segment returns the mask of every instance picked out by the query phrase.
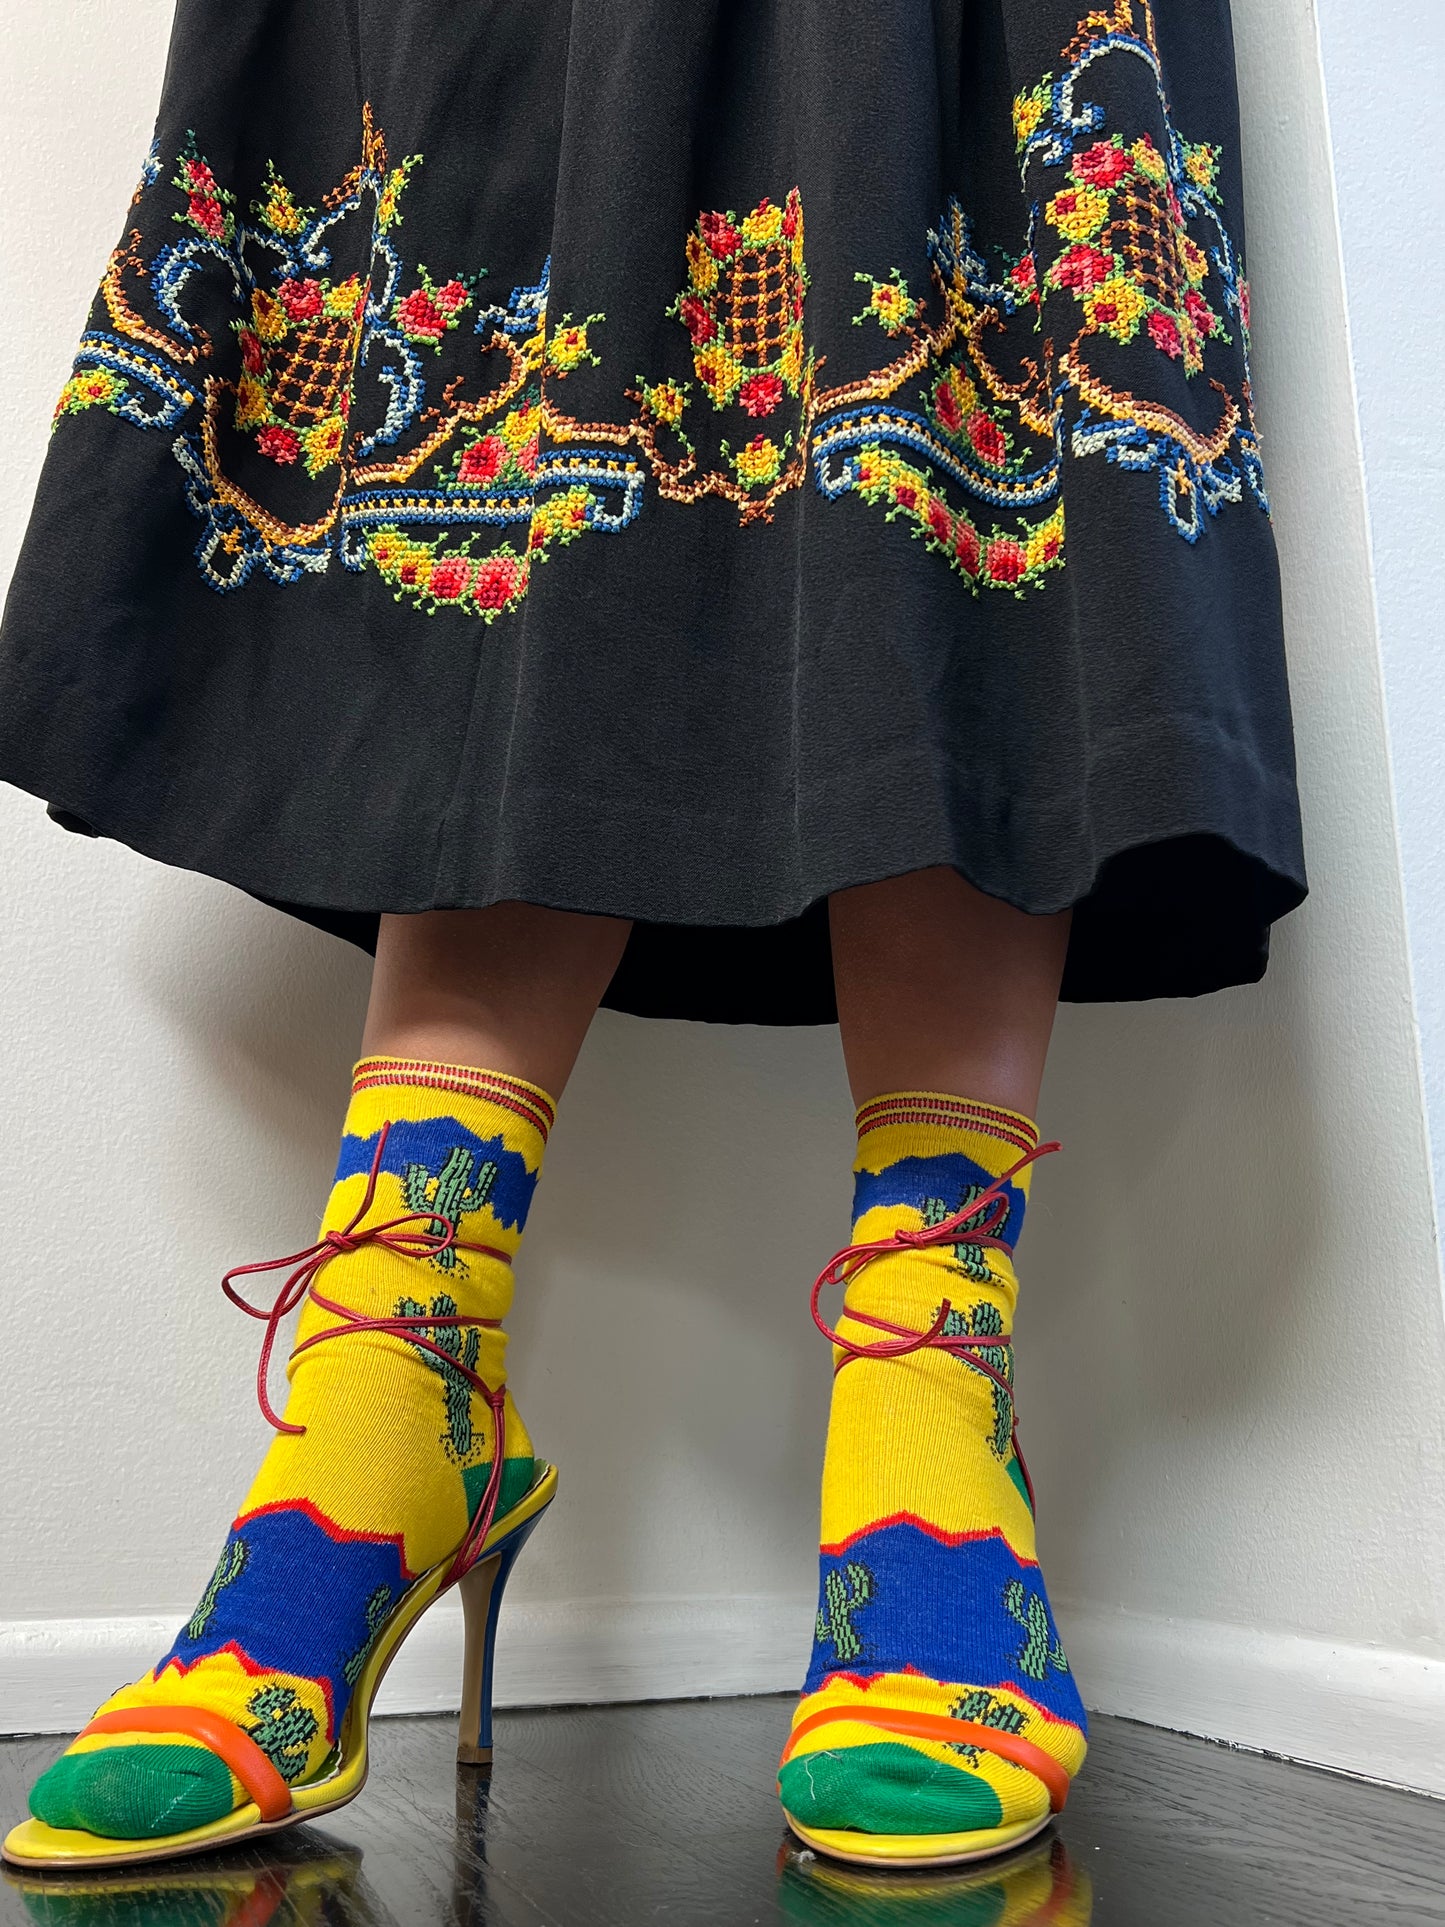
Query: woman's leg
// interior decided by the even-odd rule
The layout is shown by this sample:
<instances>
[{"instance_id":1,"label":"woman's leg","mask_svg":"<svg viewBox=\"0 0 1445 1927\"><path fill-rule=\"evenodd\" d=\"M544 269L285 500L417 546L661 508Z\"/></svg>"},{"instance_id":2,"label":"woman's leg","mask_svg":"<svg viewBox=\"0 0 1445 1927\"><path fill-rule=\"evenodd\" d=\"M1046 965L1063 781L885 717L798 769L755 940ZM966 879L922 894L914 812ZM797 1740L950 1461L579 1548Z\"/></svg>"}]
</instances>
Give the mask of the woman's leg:
<instances>
[{"instance_id":1,"label":"woman's leg","mask_svg":"<svg viewBox=\"0 0 1445 1927\"><path fill-rule=\"evenodd\" d=\"M555 1095L561 1095L594 1014L621 957L631 926L621 919L561 912L511 901L482 909L382 917L362 1053L480 1066L533 1081Z\"/></svg>"},{"instance_id":2,"label":"woman's leg","mask_svg":"<svg viewBox=\"0 0 1445 1927\"><path fill-rule=\"evenodd\" d=\"M957 1221L946 1241L891 1250L854 1273L838 1328L853 1346L867 1347L930 1331L948 1307L939 1343L891 1359L838 1355L824 1474L820 1598L815 1650L794 1730L818 1713L831 1715L798 1735L780 1773L785 1808L804 1828L898 1835L970 1835L969 1849L1007 1846L1047 1823L1050 1795L1083 1761L1083 1711L1053 1625L1035 1557L1032 1503L1013 1440L1011 1331L1017 1286L1012 1259L1032 1176L1036 1106L1068 939L1068 916L1030 917L978 892L949 869L935 869L837 894L830 913L843 1045L859 1114L853 1238L866 1243ZM1008 1213L992 1230L1007 1248L969 1241L990 1229L986 1208L970 1220L969 1207L1001 1178ZM869 1723L879 1712L902 1717L906 1731Z\"/></svg>"},{"instance_id":3,"label":"woman's leg","mask_svg":"<svg viewBox=\"0 0 1445 1927\"><path fill-rule=\"evenodd\" d=\"M908 1089L961 1093L1032 1116L1035 1110L1055 1014L1069 931L1069 914L1033 917L979 891L949 868L935 868L838 893L829 902L834 971L844 1056L856 1105L883 1092Z\"/></svg>"},{"instance_id":4,"label":"woman's leg","mask_svg":"<svg viewBox=\"0 0 1445 1927\"><path fill-rule=\"evenodd\" d=\"M106 1710L202 1708L246 1730L289 1783L313 1775L329 1753L373 1639L414 1580L459 1548L488 1488L499 1439L493 1409L458 1366L496 1390L506 1382L503 1319L512 1299L512 1263L535 1186L554 1104L627 938L627 924L504 903L489 909L383 919L370 1011L323 1232L348 1234L316 1280L323 1296L366 1318L437 1319L408 1333L345 1332L292 1358L285 1422L300 1429L275 1437L194 1613L156 1668L106 1702ZM30 1798L37 1819L120 1839L153 1839L221 1818L245 1797L227 1768L187 1730L178 1710L178 1732L138 1735L122 1730L81 1741L40 1779ZM500 1510L513 1506L534 1479L531 1441L508 1392L501 1427ZM412 1233L455 1228L456 1245L407 1253L363 1234L401 1218ZM338 1326L342 1321L313 1300L302 1309L298 1342ZM290 1265L248 1295L269 1298Z\"/></svg>"}]
</instances>

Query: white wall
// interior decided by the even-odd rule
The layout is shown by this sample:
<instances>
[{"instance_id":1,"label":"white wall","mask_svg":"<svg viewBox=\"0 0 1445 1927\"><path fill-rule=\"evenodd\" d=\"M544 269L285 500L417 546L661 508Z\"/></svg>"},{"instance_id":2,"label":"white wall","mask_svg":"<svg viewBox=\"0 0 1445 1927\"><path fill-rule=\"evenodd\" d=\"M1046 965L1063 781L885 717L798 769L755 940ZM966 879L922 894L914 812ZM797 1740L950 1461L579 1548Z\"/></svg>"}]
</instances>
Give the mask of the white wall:
<instances>
[{"instance_id":1,"label":"white wall","mask_svg":"<svg viewBox=\"0 0 1445 1927\"><path fill-rule=\"evenodd\" d=\"M1445 6L1409 0L1376 0L1366 9L1351 0L1319 0L1322 53L1329 107L1354 366L1367 476L1367 491L1402 858L1427 1097L1434 1145L1437 1198L1445 1209L1445 758L1442 754L1445 684L1445 387L1439 376L1445 312L1445 177L1408 104L1445 100Z\"/></svg>"},{"instance_id":2,"label":"white wall","mask_svg":"<svg viewBox=\"0 0 1445 1927\"><path fill-rule=\"evenodd\" d=\"M1052 1584L1090 1704L1445 1791L1445 1347L1323 98L1309 0L1236 0L1253 186L1250 227L1264 424L1285 571L1314 899L1281 932L1267 985L1200 1003L1065 1012L1043 1114L1070 1149L1040 1176L1027 1244L1021 1396ZM254 1335L214 1289L225 1265L304 1242L325 1189L366 984L363 961L214 885L54 831L28 799L0 792L7 914L0 928L0 1045L8 1130L0 1165L1 1301L0 1728L65 1727L149 1656L193 1602L265 1435L248 1397ZM734 1032L602 1018L568 1095L521 1267L514 1378L538 1442L563 1466L563 1497L519 1570L503 1668L507 1696L533 1699L790 1686L806 1659L827 1358L806 1317L806 1285L846 1225L850 1114L834 1034ZM18 539L49 407L148 137L169 7L161 0L67 0L16 0L0 113L12 136L4 268L6 554ZM392 1677L393 1704L445 1704L456 1631L435 1614Z\"/></svg>"}]
</instances>

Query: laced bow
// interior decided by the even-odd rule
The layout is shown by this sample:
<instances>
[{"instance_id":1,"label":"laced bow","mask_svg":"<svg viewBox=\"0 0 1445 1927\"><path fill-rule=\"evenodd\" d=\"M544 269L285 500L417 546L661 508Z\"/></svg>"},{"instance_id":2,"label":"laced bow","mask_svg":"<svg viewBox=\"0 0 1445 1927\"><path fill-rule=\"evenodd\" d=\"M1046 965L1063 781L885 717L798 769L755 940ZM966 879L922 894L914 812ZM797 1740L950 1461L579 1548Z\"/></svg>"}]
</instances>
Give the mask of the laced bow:
<instances>
[{"instance_id":1,"label":"laced bow","mask_svg":"<svg viewBox=\"0 0 1445 1927\"><path fill-rule=\"evenodd\" d=\"M349 1222L342 1229L325 1232L316 1243L296 1253L231 1268L220 1281L223 1292L236 1307L265 1325L256 1376L257 1401L266 1420L279 1433L300 1437L307 1428L284 1421L272 1407L268 1386L271 1359L281 1322L307 1299L340 1321L294 1345L291 1360L329 1339L360 1332L382 1332L400 1337L439 1358L485 1400L494 1417L494 1446L491 1472L480 1506L448 1576L448 1584L468 1570L489 1531L500 1496L505 1434L505 1382L494 1388L427 1333L443 1328L500 1329L501 1319L425 1314L368 1317L322 1294L315 1283L324 1267L337 1257L375 1243L408 1258L427 1259L449 1250L490 1257L510 1266L512 1255L495 1247L459 1239L457 1223L434 1211L411 1212L364 1227L361 1223L373 1205L391 1122L381 1124L362 1200ZM234 1279L289 1268L270 1307L254 1305L233 1286Z\"/></svg>"},{"instance_id":2,"label":"laced bow","mask_svg":"<svg viewBox=\"0 0 1445 1927\"><path fill-rule=\"evenodd\" d=\"M986 1351L1012 1351L1012 1335L951 1333L944 1330L955 1307L945 1297L930 1328L921 1333L879 1317L845 1307L842 1318L894 1335L889 1339L859 1344L828 1324L818 1307L822 1291L833 1286L847 1287L873 1260L890 1253L954 1242L1012 1255L1012 1243L999 1234L1011 1208L1003 1190L1017 1174L1040 1158L1063 1148L1053 1140L1027 1152L968 1204L938 1224L914 1230L902 1229L883 1239L852 1244L839 1251L820 1272L811 1290L810 1309L815 1326L843 1355L835 1364L835 1375L854 1359L899 1359L928 1348L941 1349L980 1372L1005 1392L1010 1402L1012 1446L1033 1508L1035 1491L1019 1443L1011 1377L981 1354Z\"/></svg>"}]
</instances>

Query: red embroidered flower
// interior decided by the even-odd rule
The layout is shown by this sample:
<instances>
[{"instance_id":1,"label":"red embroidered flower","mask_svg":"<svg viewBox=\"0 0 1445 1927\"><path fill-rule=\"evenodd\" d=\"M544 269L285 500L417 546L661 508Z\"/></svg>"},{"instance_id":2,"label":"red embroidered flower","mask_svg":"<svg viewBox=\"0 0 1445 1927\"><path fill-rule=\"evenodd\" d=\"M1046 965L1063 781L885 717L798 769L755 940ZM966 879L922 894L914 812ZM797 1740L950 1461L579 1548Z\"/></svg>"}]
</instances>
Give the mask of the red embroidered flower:
<instances>
[{"instance_id":1,"label":"red embroidered flower","mask_svg":"<svg viewBox=\"0 0 1445 1927\"><path fill-rule=\"evenodd\" d=\"M1183 344L1179 327L1173 316L1156 309L1148 318L1148 331L1156 347L1172 358L1177 358L1183 353Z\"/></svg>"},{"instance_id":2,"label":"red embroidered flower","mask_svg":"<svg viewBox=\"0 0 1445 1927\"><path fill-rule=\"evenodd\" d=\"M322 312L322 293L319 283L313 279L302 279L291 277L281 282L277 289L277 299L289 318L294 321L315 317Z\"/></svg>"},{"instance_id":3,"label":"red embroidered flower","mask_svg":"<svg viewBox=\"0 0 1445 1927\"><path fill-rule=\"evenodd\" d=\"M739 402L748 415L758 418L770 415L782 401L785 390L780 378L770 373L760 373L749 378L739 390Z\"/></svg>"},{"instance_id":4,"label":"red embroidered flower","mask_svg":"<svg viewBox=\"0 0 1445 1927\"><path fill-rule=\"evenodd\" d=\"M957 393L950 379L946 377L937 384L934 393L935 411L942 426L951 434L956 434L962 426L963 416Z\"/></svg>"},{"instance_id":5,"label":"red embroidered flower","mask_svg":"<svg viewBox=\"0 0 1445 1927\"><path fill-rule=\"evenodd\" d=\"M979 568L981 552L980 539L975 529L964 519L960 517L953 551L965 573L971 577L976 576Z\"/></svg>"},{"instance_id":6,"label":"red embroidered flower","mask_svg":"<svg viewBox=\"0 0 1445 1927\"><path fill-rule=\"evenodd\" d=\"M1113 262L1110 256L1093 247L1083 244L1071 246L1055 265L1052 277L1059 285L1082 293L1106 280L1113 270Z\"/></svg>"},{"instance_id":7,"label":"red embroidered flower","mask_svg":"<svg viewBox=\"0 0 1445 1927\"><path fill-rule=\"evenodd\" d=\"M1167 200L1170 211L1176 224L1183 227L1185 219L1184 212L1175 188L1172 184L1168 189Z\"/></svg>"},{"instance_id":8,"label":"red embroidered flower","mask_svg":"<svg viewBox=\"0 0 1445 1927\"><path fill-rule=\"evenodd\" d=\"M1218 319L1203 296L1195 289L1189 289L1184 298L1184 309L1201 334L1207 337L1212 335L1218 326Z\"/></svg>"},{"instance_id":9,"label":"red embroidered flower","mask_svg":"<svg viewBox=\"0 0 1445 1927\"><path fill-rule=\"evenodd\" d=\"M1242 323L1246 330L1250 329L1251 300L1249 283L1242 281L1239 285L1239 310Z\"/></svg>"},{"instance_id":10,"label":"red embroidered flower","mask_svg":"<svg viewBox=\"0 0 1445 1927\"><path fill-rule=\"evenodd\" d=\"M280 465L291 465L297 460L300 450L299 437L288 427L272 424L259 431L256 438L256 444L260 453Z\"/></svg>"},{"instance_id":11,"label":"red embroidered flower","mask_svg":"<svg viewBox=\"0 0 1445 1927\"><path fill-rule=\"evenodd\" d=\"M703 239L714 256L724 261L737 251L741 241L740 231L724 215L717 213L706 213L701 216L699 226Z\"/></svg>"},{"instance_id":12,"label":"red embroidered flower","mask_svg":"<svg viewBox=\"0 0 1445 1927\"><path fill-rule=\"evenodd\" d=\"M1132 163L1127 154L1111 141L1099 141L1081 154L1076 154L1072 170L1076 178L1093 186L1105 189L1111 188L1132 171Z\"/></svg>"},{"instance_id":13,"label":"red embroidered flower","mask_svg":"<svg viewBox=\"0 0 1445 1927\"><path fill-rule=\"evenodd\" d=\"M432 567L428 585L431 595L439 600L452 600L462 595L468 586L472 572L472 566L466 557L448 556L437 560Z\"/></svg>"},{"instance_id":14,"label":"red embroidered flower","mask_svg":"<svg viewBox=\"0 0 1445 1927\"><path fill-rule=\"evenodd\" d=\"M518 450L516 458L524 473L530 475L534 473L538 465L540 450L539 437L534 437Z\"/></svg>"},{"instance_id":15,"label":"red embroidered flower","mask_svg":"<svg viewBox=\"0 0 1445 1927\"><path fill-rule=\"evenodd\" d=\"M1022 256L1010 272L1009 278L1015 288L1022 293L1031 292L1036 286L1037 274L1035 257L1030 253Z\"/></svg>"},{"instance_id":16,"label":"red embroidered flower","mask_svg":"<svg viewBox=\"0 0 1445 1927\"><path fill-rule=\"evenodd\" d=\"M928 524L930 532L939 543L946 545L951 542L953 534L953 519L946 507L936 498L930 502L928 510Z\"/></svg>"},{"instance_id":17,"label":"red embroidered flower","mask_svg":"<svg viewBox=\"0 0 1445 1927\"><path fill-rule=\"evenodd\" d=\"M712 340L718 331L716 321L706 307L696 296L689 294L682 298L679 308L679 314L695 345L702 345Z\"/></svg>"},{"instance_id":18,"label":"red embroidered flower","mask_svg":"<svg viewBox=\"0 0 1445 1927\"><path fill-rule=\"evenodd\" d=\"M436 291L435 300L438 307L448 315L455 313L466 301L468 292L464 284L454 278Z\"/></svg>"},{"instance_id":19,"label":"red embroidered flower","mask_svg":"<svg viewBox=\"0 0 1445 1927\"><path fill-rule=\"evenodd\" d=\"M408 336L430 340L439 340L446 332L447 318L432 295L422 287L405 296L399 303L396 312L397 323Z\"/></svg>"},{"instance_id":20,"label":"red embroidered flower","mask_svg":"<svg viewBox=\"0 0 1445 1927\"><path fill-rule=\"evenodd\" d=\"M1005 585L1016 584L1026 573L1028 565L1027 553L1022 544L1012 538L1000 537L990 543L987 551L986 564L987 575L991 581Z\"/></svg>"},{"instance_id":21,"label":"red embroidered flower","mask_svg":"<svg viewBox=\"0 0 1445 1927\"><path fill-rule=\"evenodd\" d=\"M191 218L204 232L215 238L223 236L226 224L225 211L220 201L213 197L192 194L188 201L188 211Z\"/></svg>"},{"instance_id":22,"label":"red embroidered flower","mask_svg":"<svg viewBox=\"0 0 1445 1927\"><path fill-rule=\"evenodd\" d=\"M482 608L501 610L525 587L526 573L524 566L512 557L494 556L484 560L478 570L472 592L473 600Z\"/></svg>"},{"instance_id":23,"label":"red embroidered flower","mask_svg":"<svg viewBox=\"0 0 1445 1927\"><path fill-rule=\"evenodd\" d=\"M969 419L967 426L970 442L982 462L987 466L999 468L1004 465L1007 453L1007 446L1002 432L989 416L981 410L975 412Z\"/></svg>"},{"instance_id":24,"label":"red embroidered flower","mask_svg":"<svg viewBox=\"0 0 1445 1927\"><path fill-rule=\"evenodd\" d=\"M217 185L212 171L203 160L193 158L185 162L186 181L189 188L195 194L214 197L217 192Z\"/></svg>"},{"instance_id":25,"label":"red embroidered flower","mask_svg":"<svg viewBox=\"0 0 1445 1927\"><path fill-rule=\"evenodd\" d=\"M476 486L489 485L504 468L507 458L506 446L499 436L493 434L475 442L465 449L460 460L458 473L460 482Z\"/></svg>"},{"instance_id":26,"label":"red embroidered flower","mask_svg":"<svg viewBox=\"0 0 1445 1927\"><path fill-rule=\"evenodd\" d=\"M790 240L796 237L801 216L801 203L797 190L790 191L785 206L782 227L783 235Z\"/></svg>"},{"instance_id":27,"label":"red embroidered flower","mask_svg":"<svg viewBox=\"0 0 1445 1927\"><path fill-rule=\"evenodd\" d=\"M917 505L918 491L913 485L906 483L899 483L894 486L894 499L903 509L911 510Z\"/></svg>"},{"instance_id":28,"label":"red embroidered flower","mask_svg":"<svg viewBox=\"0 0 1445 1927\"><path fill-rule=\"evenodd\" d=\"M239 338L243 366L248 373L259 374L264 366L264 354L258 337L250 329L240 329Z\"/></svg>"}]
</instances>

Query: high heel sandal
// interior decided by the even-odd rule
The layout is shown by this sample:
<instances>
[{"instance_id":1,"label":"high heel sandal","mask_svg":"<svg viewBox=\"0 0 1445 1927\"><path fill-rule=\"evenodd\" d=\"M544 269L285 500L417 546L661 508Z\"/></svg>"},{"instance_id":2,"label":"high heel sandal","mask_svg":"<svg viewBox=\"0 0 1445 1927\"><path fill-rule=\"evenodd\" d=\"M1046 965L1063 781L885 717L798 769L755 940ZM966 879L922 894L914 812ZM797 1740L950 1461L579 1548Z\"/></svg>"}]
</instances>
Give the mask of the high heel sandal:
<instances>
[{"instance_id":1,"label":"high heel sandal","mask_svg":"<svg viewBox=\"0 0 1445 1927\"><path fill-rule=\"evenodd\" d=\"M457 1761L470 1766L490 1765L494 1645L503 1592L517 1557L557 1491L557 1469L537 1459L530 1489L504 1513L498 1513L504 1463L505 1385L490 1386L427 1336L435 1327L490 1323L461 1317L364 1318L315 1291L316 1277L330 1259L371 1241L422 1259L452 1248L507 1260L507 1254L458 1240L456 1224L433 1211L411 1213L359 1230L373 1200L388 1129L382 1126L361 1206L344 1230L331 1232L301 1253L234 1269L221 1281L228 1298L267 1325L256 1376L260 1406L277 1431L297 1432L273 1411L266 1389L269 1361L280 1321L308 1296L342 1321L297 1346L298 1353L328 1338L361 1331L392 1332L440 1356L484 1397L494 1416L492 1471L479 1508L460 1546L411 1585L379 1628L330 1754L314 1777L290 1785L248 1733L211 1709L166 1705L116 1710L93 1719L77 1738L96 1733L166 1733L196 1739L224 1761L249 1797L221 1819L169 1836L130 1841L49 1826L31 1817L11 1830L0 1846L0 1859L27 1870L80 1870L170 1859L266 1835L337 1809L360 1794L368 1773L368 1725L376 1692L401 1645L430 1606L455 1584L461 1597L466 1634ZM291 1267L269 1311L241 1299L230 1281L238 1276Z\"/></svg>"},{"instance_id":2,"label":"high heel sandal","mask_svg":"<svg viewBox=\"0 0 1445 1927\"><path fill-rule=\"evenodd\" d=\"M876 1834L855 1830L807 1827L784 1807L784 1818L797 1838L820 1853L860 1866L938 1868L984 1859L1022 1845L1044 1829L1065 1804L1071 1777L1057 1760L1027 1739L979 1723L906 1709L849 1704L826 1707L804 1718L790 1733L779 1766L788 1764L803 1737L832 1722L869 1726L889 1734L987 1750L1032 1773L1048 1792L1049 1806L1042 1817L1006 1826L952 1833ZM897 1359L931 1346L965 1360L1012 1395L1011 1381L979 1353L1009 1346L1009 1337L947 1332L952 1305L945 1298L930 1330L920 1333L864 1313L848 1312L846 1317L891 1335L873 1344L857 1345L829 1326L818 1308L823 1289L846 1284L869 1263L885 1253L956 1242L964 1228L970 1246L1009 1251L1011 1246L996 1234L1009 1215L1003 1188L1029 1163L1062 1147L1051 1141L1029 1151L958 1213L933 1226L899 1231L887 1239L847 1246L823 1268L812 1288L811 1313L818 1330L844 1353L837 1371L856 1358ZM1018 1442L1015 1416L1011 1440L1033 1511L1033 1487Z\"/></svg>"}]
</instances>

